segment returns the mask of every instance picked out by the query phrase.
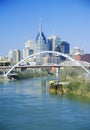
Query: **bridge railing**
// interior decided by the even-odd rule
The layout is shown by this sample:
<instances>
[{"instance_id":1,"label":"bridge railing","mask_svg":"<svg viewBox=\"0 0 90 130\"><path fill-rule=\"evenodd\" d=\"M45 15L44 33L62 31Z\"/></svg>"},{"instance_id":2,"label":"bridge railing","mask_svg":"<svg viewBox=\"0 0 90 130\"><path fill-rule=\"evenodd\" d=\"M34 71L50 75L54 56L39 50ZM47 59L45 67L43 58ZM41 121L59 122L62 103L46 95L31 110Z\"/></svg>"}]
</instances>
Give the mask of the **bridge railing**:
<instances>
[{"instance_id":1,"label":"bridge railing","mask_svg":"<svg viewBox=\"0 0 90 130\"><path fill-rule=\"evenodd\" d=\"M68 67L68 66L79 66L79 65L82 65L86 67L90 67L90 63L84 61L79 61L79 63L78 62L76 63L75 61L65 61L60 63L60 64L57 64L57 63L43 63L43 64L40 64L40 66L59 66L62 67L62 66L67 66ZM22 66L21 65L16 66L16 68L22 68L25 67L28 68L29 66L36 66L36 67L39 66L39 64L26 65L26 64ZM9 69L12 68L13 66L0 66L0 68L2 71L3 69ZM79 64L80 63L80 64Z\"/></svg>"},{"instance_id":2,"label":"bridge railing","mask_svg":"<svg viewBox=\"0 0 90 130\"><path fill-rule=\"evenodd\" d=\"M79 66L82 65L86 67L90 67L90 63L84 61L80 61L79 63L74 61L65 61L65 62L62 62L60 63L60 66ZM80 64L79 64L80 63Z\"/></svg>"}]
</instances>

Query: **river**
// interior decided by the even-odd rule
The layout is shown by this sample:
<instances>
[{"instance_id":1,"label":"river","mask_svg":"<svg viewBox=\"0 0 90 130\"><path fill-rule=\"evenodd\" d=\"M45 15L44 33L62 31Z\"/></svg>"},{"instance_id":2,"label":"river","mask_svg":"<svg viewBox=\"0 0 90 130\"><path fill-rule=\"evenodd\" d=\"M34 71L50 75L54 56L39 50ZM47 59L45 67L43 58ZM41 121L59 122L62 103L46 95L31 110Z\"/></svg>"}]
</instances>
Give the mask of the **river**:
<instances>
[{"instance_id":1,"label":"river","mask_svg":"<svg viewBox=\"0 0 90 130\"><path fill-rule=\"evenodd\" d=\"M48 83L51 78L49 77L43 78L36 78L21 80L13 82L5 82L0 84L0 130L70 130L90 130L90 99L84 97L71 95L67 95L65 94L61 96L57 95L58 94L52 95L50 94L48 88ZM42 79L46 80L46 86L41 86L41 81Z\"/></svg>"}]
</instances>

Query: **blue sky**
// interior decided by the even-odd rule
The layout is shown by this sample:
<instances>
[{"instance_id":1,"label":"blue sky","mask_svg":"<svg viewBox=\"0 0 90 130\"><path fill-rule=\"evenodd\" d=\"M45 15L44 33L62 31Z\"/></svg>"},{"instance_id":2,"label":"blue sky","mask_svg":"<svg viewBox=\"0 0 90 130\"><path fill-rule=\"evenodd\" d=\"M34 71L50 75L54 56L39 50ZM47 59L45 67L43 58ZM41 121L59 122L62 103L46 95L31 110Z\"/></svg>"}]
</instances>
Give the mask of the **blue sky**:
<instances>
[{"instance_id":1,"label":"blue sky","mask_svg":"<svg viewBox=\"0 0 90 130\"><path fill-rule=\"evenodd\" d=\"M90 1L88 0L0 0L0 56L7 56L9 51L17 48L21 50L24 48L25 42L29 39L35 39L37 34L39 30L39 26L40 18L42 18L43 30L44 33L46 37L50 36L51 34L55 34L61 37L61 40L70 43L71 48L77 46L81 48L84 48L85 53L90 53Z\"/></svg>"}]
</instances>

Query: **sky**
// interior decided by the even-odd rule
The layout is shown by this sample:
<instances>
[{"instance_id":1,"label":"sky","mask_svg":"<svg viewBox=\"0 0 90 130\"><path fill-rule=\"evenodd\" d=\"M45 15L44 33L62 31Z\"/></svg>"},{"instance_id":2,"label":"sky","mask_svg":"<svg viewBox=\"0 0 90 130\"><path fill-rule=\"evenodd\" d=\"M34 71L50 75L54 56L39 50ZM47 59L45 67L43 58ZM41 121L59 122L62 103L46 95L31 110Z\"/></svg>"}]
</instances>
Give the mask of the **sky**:
<instances>
[{"instance_id":1,"label":"sky","mask_svg":"<svg viewBox=\"0 0 90 130\"><path fill-rule=\"evenodd\" d=\"M0 56L7 56L10 49L11 50L18 49L22 50L25 46L26 41L31 39L35 40L36 37L39 31L40 17L42 20L42 28L43 32L47 39L50 35L54 34L60 36L61 40L62 41L66 41L71 44L70 45L71 49L74 47L78 47L82 49L83 48L85 53L90 53L90 1L88 0L0 0Z\"/></svg>"}]
</instances>

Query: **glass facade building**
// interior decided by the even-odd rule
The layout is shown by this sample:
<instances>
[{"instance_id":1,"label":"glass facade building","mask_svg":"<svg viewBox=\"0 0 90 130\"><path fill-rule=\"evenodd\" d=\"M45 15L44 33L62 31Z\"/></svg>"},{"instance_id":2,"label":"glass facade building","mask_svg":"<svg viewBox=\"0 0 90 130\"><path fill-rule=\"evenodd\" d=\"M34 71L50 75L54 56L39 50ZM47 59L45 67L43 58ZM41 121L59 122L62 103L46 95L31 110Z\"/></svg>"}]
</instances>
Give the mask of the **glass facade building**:
<instances>
[{"instance_id":1,"label":"glass facade building","mask_svg":"<svg viewBox=\"0 0 90 130\"><path fill-rule=\"evenodd\" d=\"M61 53L68 54L70 53L70 47L69 43L68 43L64 41L63 40L59 46L60 50Z\"/></svg>"},{"instance_id":2,"label":"glass facade building","mask_svg":"<svg viewBox=\"0 0 90 130\"><path fill-rule=\"evenodd\" d=\"M37 36L36 37L36 53L39 52L46 51L47 49L47 41L45 36L43 32L42 31L42 23L40 26L40 30ZM46 55L44 54L40 54L36 57L37 61L35 61L39 64L43 63L42 62L42 58Z\"/></svg>"}]
</instances>

